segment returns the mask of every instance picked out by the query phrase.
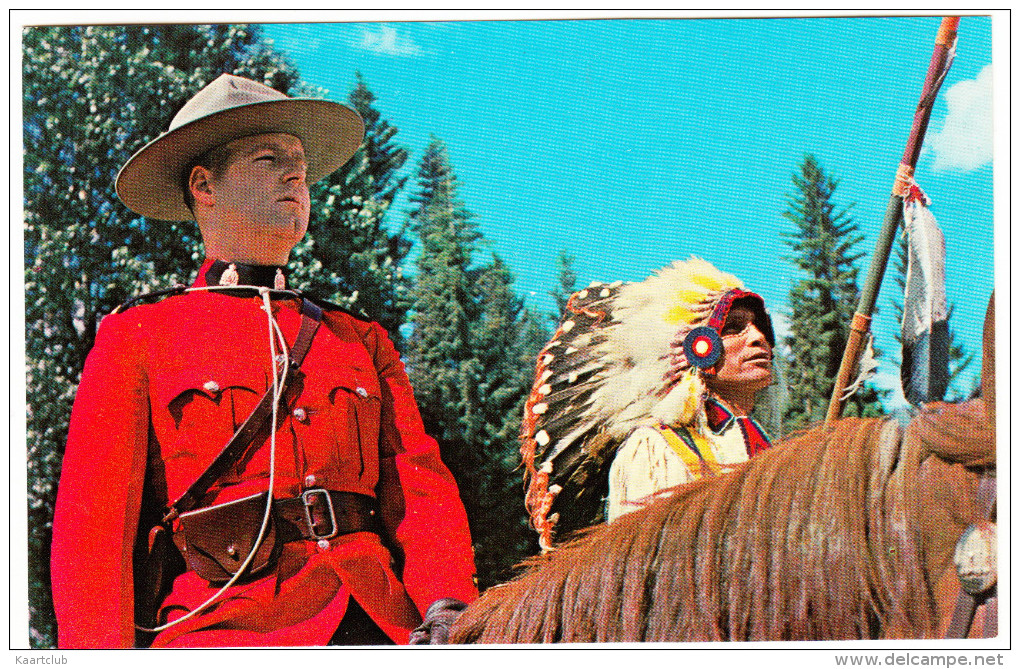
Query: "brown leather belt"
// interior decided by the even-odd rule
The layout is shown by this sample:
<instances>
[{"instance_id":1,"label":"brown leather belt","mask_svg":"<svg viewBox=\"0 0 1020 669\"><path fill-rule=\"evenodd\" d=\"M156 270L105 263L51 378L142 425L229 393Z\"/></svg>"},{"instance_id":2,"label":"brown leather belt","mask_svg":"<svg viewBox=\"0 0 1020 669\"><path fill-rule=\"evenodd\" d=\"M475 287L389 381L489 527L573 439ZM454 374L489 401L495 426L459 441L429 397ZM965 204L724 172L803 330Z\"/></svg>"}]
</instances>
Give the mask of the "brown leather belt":
<instances>
[{"instance_id":1,"label":"brown leather belt","mask_svg":"<svg viewBox=\"0 0 1020 669\"><path fill-rule=\"evenodd\" d=\"M274 504L278 532L281 540L285 542L300 540L327 540L337 536L362 531L379 533L379 524L376 499L365 495L317 488L304 491L299 497L276 500Z\"/></svg>"}]
</instances>

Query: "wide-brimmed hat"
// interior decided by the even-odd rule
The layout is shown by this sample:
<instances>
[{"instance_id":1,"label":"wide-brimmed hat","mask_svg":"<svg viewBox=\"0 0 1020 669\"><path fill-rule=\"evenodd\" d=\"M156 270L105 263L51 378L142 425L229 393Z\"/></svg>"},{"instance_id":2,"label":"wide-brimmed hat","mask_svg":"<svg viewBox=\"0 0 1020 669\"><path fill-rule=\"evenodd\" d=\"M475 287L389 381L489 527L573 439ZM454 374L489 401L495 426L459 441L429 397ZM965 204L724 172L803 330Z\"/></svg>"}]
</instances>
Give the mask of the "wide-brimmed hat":
<instances>
[{"instance_id":1,"label":"wide-brimmed hat","mask_svg":"<svg viewBox=\"0 0 1020 669\"><path fill-rule=\"evenodd\" d=\"M285 133L298 137L302 143L307 163L307 182L311 184L328 175L344 164L360 146L364 137L364 123L356 111L338 103L322 99L292 98L258 82L224 73L201 90L183 106L171 122L168 130L136 152L121 169L116 179L116 191L121 200L134 212L150 218L173 221L194 219L192 213L185 203L181 185L184 171L191 162L208 150L242 137L266 133Z\"/></svg>"}]
</instances>

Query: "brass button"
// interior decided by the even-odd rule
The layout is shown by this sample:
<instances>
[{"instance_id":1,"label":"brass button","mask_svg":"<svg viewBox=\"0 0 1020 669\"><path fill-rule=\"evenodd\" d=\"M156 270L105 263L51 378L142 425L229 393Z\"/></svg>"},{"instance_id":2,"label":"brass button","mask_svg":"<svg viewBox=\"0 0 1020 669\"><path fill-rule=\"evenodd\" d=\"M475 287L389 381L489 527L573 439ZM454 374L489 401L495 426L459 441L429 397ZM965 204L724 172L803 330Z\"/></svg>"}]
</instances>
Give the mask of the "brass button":
<instances>
[{"instance_id":1,"label":"brass button","mask_svg":"<svg viewBox=\"0 0 1020 669\"><path fill-rule=\"evenodd\" d=\"M293 410L292 414L294 418L300 422L305 422L307 419L307 411L303 408L298 407Z\"/></svg>"},{"instance_id":2,"label":"brass button","mask_svg":"<svg viewBox=\"0 0 1020 669\"><path fill-rule=\"evenodd\" d=\"M359 386L355 389L356 395L357 393L360 397L365 398L368 396L368 391L363 387Z\"/></svg>"},{"instance_id":3,"label":"brass button","mask_svg":"<svg viewBox=\"0 0 1020 669\"><path fill-rule=\"evenodd\" d=\"M310 474L305 477L304 482L306 488L310 488L316 485L317 480L316 475Z\"/></svg>"},{"instance_id":4,"label":"brass button","mask_svg":"<svg viewBox=\"0 0 1020 669\"><path fill-rule=\"evenodd\" d=\"M206 382L202 387L209 392L214 393L219 392L220 388L219 384L215 380L211 380Z\"/></svg>"}]
</instances>

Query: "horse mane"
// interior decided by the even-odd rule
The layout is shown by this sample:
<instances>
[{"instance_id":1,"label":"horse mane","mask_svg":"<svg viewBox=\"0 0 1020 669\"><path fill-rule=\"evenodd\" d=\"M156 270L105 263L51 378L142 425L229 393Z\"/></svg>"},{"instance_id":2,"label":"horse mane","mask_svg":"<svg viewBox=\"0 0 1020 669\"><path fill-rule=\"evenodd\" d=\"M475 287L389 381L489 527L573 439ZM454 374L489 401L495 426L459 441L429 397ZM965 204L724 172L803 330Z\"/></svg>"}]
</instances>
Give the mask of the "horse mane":
<instances>
[{"instance_id":1,"label":"horse mane","mask_svg":"<svg viewBox=\"0 0 1020 669\"><path fill-rule=\"evenodd\" d=\"M585 531L546 556L532 558L521 577L487 591L454 625L452 643L547 643L551 642L773 640L875 638L891 635L921 637L933 635L938 622L933 577L924 570L932 549L919 538L917 526L931 467L922 466L934 450L948 446L947 463L938 474L959 477L948 482L949 489L973 482L964 466L989 465L987 441L982 449L958 446L957 438L978 426L988 429L982 405L959 414L972 421L969 428L940 437L941 420L913 421L908 428L895 419L843 419L832 426L802 431L730 473L676 488L669 497L608 523ZM994 435L991 431L991 461L994 467ZM973 444L974 433L958 442Z\"/></svg>"}]
</instances>

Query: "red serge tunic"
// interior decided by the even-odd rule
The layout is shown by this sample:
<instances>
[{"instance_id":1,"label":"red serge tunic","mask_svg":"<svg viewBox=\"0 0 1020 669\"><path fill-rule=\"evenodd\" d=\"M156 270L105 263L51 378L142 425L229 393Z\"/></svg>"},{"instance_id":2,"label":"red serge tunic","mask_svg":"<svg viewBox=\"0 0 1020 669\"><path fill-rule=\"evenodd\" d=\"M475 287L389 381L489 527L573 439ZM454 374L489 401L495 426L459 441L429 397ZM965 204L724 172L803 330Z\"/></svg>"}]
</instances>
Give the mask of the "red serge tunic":
<instances>
[{"instance_id":1,"label":"red serge tunic","mask_svg":"<svg viewBox=\"0 0 1020 669\"><path fill-rule=\"evenodd\" d=\"M385 538L362 531L333 538L327 551L310 541L287 542L273 572L248 583L232 586L208 609L158 635L152 646L308 646L328 643L352 596L390 638L403 644L427 607L438 598L475 599L473 556L466 517L454 479L440 459L437 443L425 433L404 367L383 328L338 310L324 310L323 321L302 365L304 379L292 411L277 432L274 496L294 498L310 487L372 495L379 503ZM261 298L200 291L133 308L104 319L85 366L74 405L55 512L52 554L52 585L61 648L134 646L132 552L136 537L147 453L153 453L164 465L167 499L174 500L202 473L272 384L268 323ZM269 439L252 456L213 486L210 503L222 503L266 490L269 479ZM162 608L173 620L204 603L217 589L190 571L179 576ZM299 301L273 300L272 311L291 347L300 326ZM396 575L389 546L403 558L402 577ZM202 286L208 261L195 285Z\"/></svg>"}]
</instances>

